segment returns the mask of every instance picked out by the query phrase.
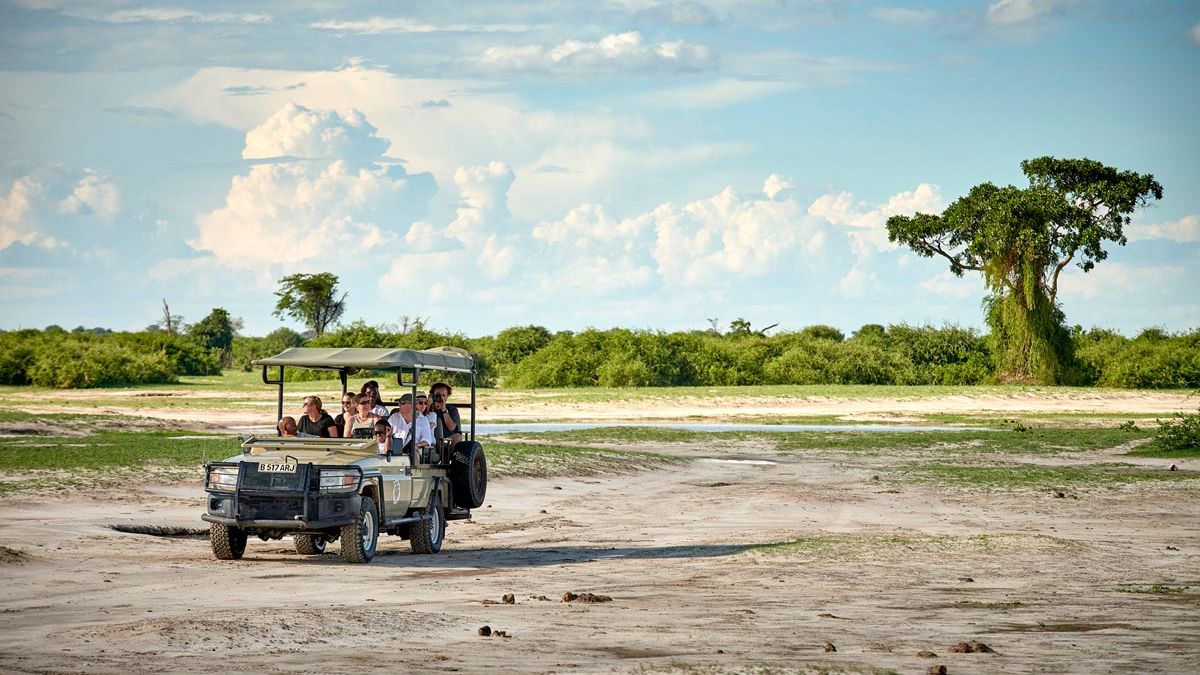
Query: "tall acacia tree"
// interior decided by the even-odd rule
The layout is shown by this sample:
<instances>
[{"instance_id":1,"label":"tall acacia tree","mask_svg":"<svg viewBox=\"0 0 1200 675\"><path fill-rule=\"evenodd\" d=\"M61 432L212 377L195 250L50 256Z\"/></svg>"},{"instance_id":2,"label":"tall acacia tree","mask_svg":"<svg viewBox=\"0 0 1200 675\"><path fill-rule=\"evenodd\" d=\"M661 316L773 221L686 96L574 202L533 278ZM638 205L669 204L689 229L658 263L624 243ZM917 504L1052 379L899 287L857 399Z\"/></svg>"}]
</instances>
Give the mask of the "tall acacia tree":
<instances>
[{"instance_id":1,"label":"tall acacia tree","mask_svg":"<svg viewBox=\"0 0 1200 675\"><path fill-rule=\"evenodd\" d=\"M320 337L329 325L339 319L344 312L347 293L337 297L338 277L330 272L315 274L294 274L286 276L278 282L279 289L275 293L278 299L273 315L281 318L285 315L291 316L313 330L315 336Z\"/></svg>"},{"instance_id":2,"label":"tall acacia tree","mask_svg":"<svg viewBox=\"0 0 1200 675\"><path fill-rule=\"evenodd\" d=\"M1151 175L1119 170L1089 159L1060 159L1047 156L1021 162L1022 169L1031 184L1026 188L981 183L950 205L941 215L892 216L886 223L890 241L905 244L922 257L940 256L949 261L951 272L961 277L966 270L982 272L990 294L985 302L999 377L1004 381L1061 383L1069 381L1073 355L1070 337L1057 297L1061 272L1074 261L1085 273L1107 257L1106 243L1126 244L1124 230L1134 210L1162 197L1162 187Z\"/></svg>"}]
</instances>

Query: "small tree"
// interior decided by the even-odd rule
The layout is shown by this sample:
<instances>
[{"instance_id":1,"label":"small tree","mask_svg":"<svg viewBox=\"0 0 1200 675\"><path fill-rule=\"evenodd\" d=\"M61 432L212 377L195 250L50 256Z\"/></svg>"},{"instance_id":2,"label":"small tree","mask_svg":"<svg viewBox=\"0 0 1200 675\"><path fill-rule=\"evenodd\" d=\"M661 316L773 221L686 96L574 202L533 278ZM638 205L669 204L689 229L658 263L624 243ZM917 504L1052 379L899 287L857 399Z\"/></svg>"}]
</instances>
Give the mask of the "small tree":
<instances>
[{"instance_id":1,"label":"small tree","mask_svg":"<svg viewBox=\"0 0 1200 675\"><path fill-rule=\"evenodd\" d=\"M191 338L206 348L220 350L222 357L222 365L228 367L230 362L233 339L241 323L239 319L233 319L224 308L215 308L209 315L192 326L189 332Z\"/></svg>"},{"instance_id":2,"label":"small tree","mask_svg":"<svg viewBox=\"0 0 1200 675\"><path fill-rule=\"evenodd\" d=\"M1106 243L1126 244L1123 228L1130 222L1129 213L1162 195L1162 186L1150 175L1118 170L1092 160L1043 157L1020 163L1031 185L1027 188L997 187L990 183L978 184L939 215L892 216L887 222L889 240L905 244L922 257L941 256L950 262L950 271L959 276L968 270L981 272L990 293L985 305L1001 380L1058 383L1068 380L1073 358L1071 335L1057 301L1058 282L1063 269L1074 260L1085 273L1107 257Z\"/></svg>"},{"instance_id":3,"label":"small tree","mask_svg":"<svg viewBox=\"0 0 1200 675\"><path fill-rule=\"evenodd\" d=\"M317 274L294 274L286 276L279 281L279 289L275 293L278 299L273 315L281 318L286 315L301 322L307 327L312 329L317 337L321 336L329 325L337 321L344 314L347 292L337 298L337 289L338 277L330 272Z\"/></svg>"}]
</instances>

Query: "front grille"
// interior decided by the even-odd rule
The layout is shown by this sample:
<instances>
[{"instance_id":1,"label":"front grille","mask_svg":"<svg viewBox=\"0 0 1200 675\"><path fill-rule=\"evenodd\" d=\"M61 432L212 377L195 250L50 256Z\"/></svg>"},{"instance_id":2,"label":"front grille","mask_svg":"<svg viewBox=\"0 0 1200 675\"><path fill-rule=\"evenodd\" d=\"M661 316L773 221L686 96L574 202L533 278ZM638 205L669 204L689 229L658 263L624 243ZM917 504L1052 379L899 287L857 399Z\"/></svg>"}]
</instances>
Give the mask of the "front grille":
<instances>
[{"instance_id":1,"label":"front grille","mask_svg":"<svg viewBox=\"0 0 1200 675\"><path fill-rule=\"evenodd\" d=\"M295 516L303 514L303 498L260 497L243 495L239 501L240 518L248 520L293 520Z\"/></svg>"}]
</instances>

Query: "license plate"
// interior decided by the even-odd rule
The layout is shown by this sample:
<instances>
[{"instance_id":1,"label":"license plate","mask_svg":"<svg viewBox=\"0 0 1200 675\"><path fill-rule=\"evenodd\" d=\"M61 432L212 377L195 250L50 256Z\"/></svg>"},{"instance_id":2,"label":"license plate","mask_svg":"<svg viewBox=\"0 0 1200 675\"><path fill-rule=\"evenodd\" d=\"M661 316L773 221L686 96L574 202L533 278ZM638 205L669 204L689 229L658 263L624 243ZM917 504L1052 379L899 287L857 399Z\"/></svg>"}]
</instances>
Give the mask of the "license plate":
<instances>
[{"instance_id":1,"label":"license plate","mask_svg":"<svg viewBox=\"0 0 1200 675\"><path fill-rule=\"evenodd\" d=\"M268 463L264 462L258 464L260 473L295 473L297 469L297 465L293 463Z\"/></svg>"}]
</instances>

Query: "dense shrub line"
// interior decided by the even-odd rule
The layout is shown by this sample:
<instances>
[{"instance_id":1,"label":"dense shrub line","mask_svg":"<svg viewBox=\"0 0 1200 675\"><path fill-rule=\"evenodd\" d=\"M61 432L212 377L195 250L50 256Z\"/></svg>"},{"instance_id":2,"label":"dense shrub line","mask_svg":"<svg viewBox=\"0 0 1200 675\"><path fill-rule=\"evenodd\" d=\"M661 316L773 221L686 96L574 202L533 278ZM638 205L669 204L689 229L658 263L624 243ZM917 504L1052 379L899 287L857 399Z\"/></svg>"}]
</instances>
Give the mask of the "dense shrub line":
<instances>
[{"instance_id":1,"label":"dense shrub line","mask_svg":"<svg viewBox=\"0 0 1200 675\"><path fill-rule=\"evenodd\" d=\"M96 334L91 332L68 332L59 330L29 330L0 332L0 384L19 385L29 384L61 388L83 388L135 384L176 382L178 375L208 375L221 373L222 354L183 336L154 332Z\"/></svg>"},{"instance_id":2,"label":"dense shrub line","mask_svg":"<svg viewBox=\"0 0 1200 675\"><path fill-rule=\"evenodd\" d=\"M725 334L708 331L673 332L619 329L552 332L541 326L519 326L480 339L434 331L419 323L404 332L358 321L310 340L284 327L264 337L234 337L228 350L211 347L212 341L154 331L135 333L68 332L58 329L0 332L0 384L36 384L64 388L171 382L179 375L218 374L222 364L249 371L251 362L293 346L328 347L428 348L444 345L460 346L479 355L480 384L530 388L581 386L707 386L767 384L822 384L969 385L995 381L997 369L989 338L969 328L867 324L848 338L836 328L821 325L767 336L746 330ZM1134 388L1200 387L1200 330L1174 335L1152 328L1131 339L1109 330L1073 331L1075 381L1082 385ZM288 370L288 379L316 379L332 375L315 371Z\"/></svg>"}]
</instances>

